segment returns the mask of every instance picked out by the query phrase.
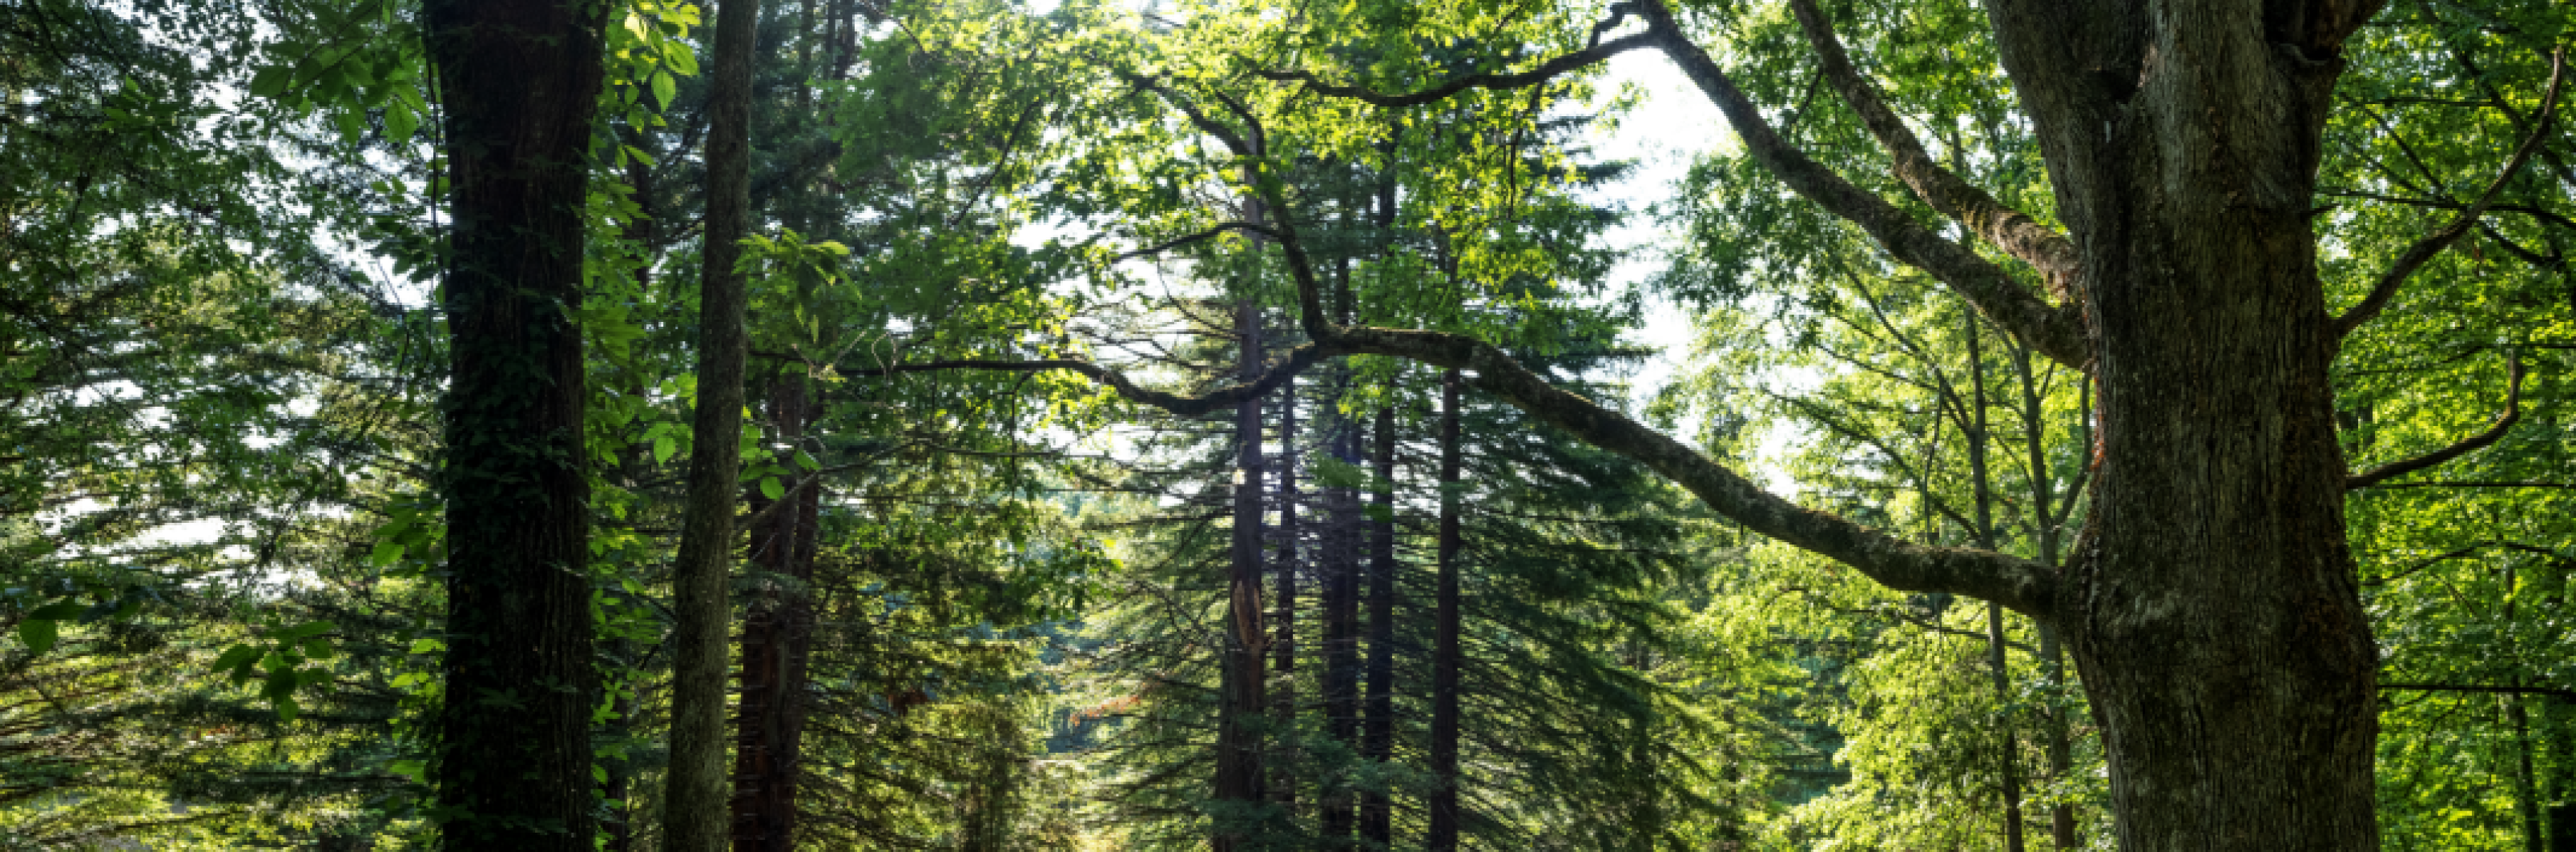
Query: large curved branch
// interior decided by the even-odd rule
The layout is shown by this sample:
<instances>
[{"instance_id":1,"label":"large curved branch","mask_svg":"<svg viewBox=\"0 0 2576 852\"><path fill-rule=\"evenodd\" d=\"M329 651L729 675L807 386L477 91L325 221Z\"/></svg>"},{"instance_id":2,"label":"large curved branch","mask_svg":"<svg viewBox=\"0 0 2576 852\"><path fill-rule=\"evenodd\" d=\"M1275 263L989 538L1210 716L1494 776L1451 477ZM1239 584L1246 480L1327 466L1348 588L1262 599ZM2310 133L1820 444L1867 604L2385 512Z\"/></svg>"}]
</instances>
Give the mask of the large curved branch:
<instances>
[{"instance_id":1,"label":"large curved branch","mask_svg":"<svg viewBox=\"0 0 2576 852\"><path fill-rule=\"evenodd\" d=\"M2445 249L2475 225L2505 186L2544 147L2559 99L2563 79L2565 52L2564 47L2552 53L2552 70L2535 125L2486 190L2442 228L2410 245L2360 302L2333 321L2333 333L2340 339L2379 314L2409 277L2436 254Z\"/></svg>"},{"instance_id":2,"label":"large curved branch","mask_svg":"<svg viewBox=\"0 0 2576 852\"><path fill-rule=\"evenodd\" d=\"M2515 425L2519 417L2519 394L2525 371L2518 354L2508 354L2508 391L2504 410L2489 429L2447 447L2415 457L2383 465L2347 477L2345 484L2347 490L2364 488L2397 476L2434 467L2498 441Z\"/></svg>"},{"instance_id":3,"label":"large curved branch","mask_svg":"<svg viewBox=\"0 0 2576 852\"><path fill-rule=\"evenodd\" d=\"M1791 7L1819 57L1822 72L1860 116L1861 122L1893 159L1893 172L1929 205L2046 276L2060 292L2070 292L2081 261L2072 241L2028 215L2010 207L1936 163L1915 134L1889 108L1852 64L1845 48L1813 0L1792 0Z\"/></svg>"},{"instance_id":4,"label":"large curved branch","mask_svg":"<svg viewBox=\"0 0 2576 852\"><path fill-rule=\"evenodd\" d=\"M2091 359L2079 305L2052 306L2010 277L2006 271L1964 246L1937 235L1882 198L1849 182L1783 139L1749 99L1702 48L1689 40L1661 0L1636 0L1658 46L1721 111L1755 160L1801 195L1864 229L1898 260L1926 271L1961 295L1982 314L2039 353L2068 366L2083 370Z\"/></svg>"}]
</instances>

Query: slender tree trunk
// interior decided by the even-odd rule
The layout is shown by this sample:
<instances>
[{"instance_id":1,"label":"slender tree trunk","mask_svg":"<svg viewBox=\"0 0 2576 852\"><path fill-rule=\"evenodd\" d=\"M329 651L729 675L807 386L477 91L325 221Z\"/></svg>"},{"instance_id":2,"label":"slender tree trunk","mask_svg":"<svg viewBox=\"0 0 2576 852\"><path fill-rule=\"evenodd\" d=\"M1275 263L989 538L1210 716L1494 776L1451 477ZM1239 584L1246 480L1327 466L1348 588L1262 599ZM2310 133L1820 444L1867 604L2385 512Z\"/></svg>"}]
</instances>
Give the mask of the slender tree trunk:
<instances>
[{"instance_id":1,"label":"slender tree trunk","mask_svg":"<svg viewBox=\"0 0 2576 852\"><path fill-rule=\"evenodd\" d=\"M1319 539L1321 580L1324 585L1324 670L1322 684L1327 735L1349 754L1357 754L1359 715L1358 607L1361 516L1356 489L1346 485L1330 485L1323 489L1327 518ZM1360 464L1359 426L1340 411L1340 395L1349 388L1350 371L1338 368L1333 374L1333 387L1318 403L1334 459L1347 470ZM1318 826L1326 849L1348 849L1356 824L1356 803L1346 781L1335 779L1325 789ZM1352 321L1355 307L1348 265L1343 263L1336 283L1335 310L1338 321L1346 324Z\"/></svg>"},{"instance_id":2,"label":"slender tree trunk","mask_svg":"<svg viewBox=\"0 0 2576 852\"><path fill-rule=\"evenodd\" d=\"M2028 514L2031 528L2035 531L2041 565L2059 566L2061 550L2060 527L2071 514L2074 493L2059 494L2057 473L2049 462L2047 416L2044 396L2027 346L2009 342L2007 347L2020 389L2020 417L2023 422L2031 498ZM2062 784L2072 770L2072 753L2068 721L2063 711L2055 707L2041 714L2049 779ZM2065 674L2063 648L2055 626L2045 621L2037 625L2039 662L2050 688L2063 685ZM2049 806L2052 846L2063 851L2079 846L2073 805L2059 800ZM2078 430L2077 446L2085 445L2083 430Z\"/></svg>"},{"instance_id":3,"label":"slender tree trunk","mask_svg":"<svg viewBox=\"0 0 2576 852\"><path fill-rule=\"evenodd\" d=\"M739 472L744 388L746 283L735 267L751 225L748 171L751 57L759 0L718 0L709 100L710 127L706 145L707 187L696 398L689 477L681 543L674 564L673 669L670 759L663 815L665 847L673 852L713 852L726 844L731 813L725 756L726 662L731 609L726 587L735 543L734 517L740 497Z\"/></svg>"},{"instance_id":4,"label":"slender tree trunk","mask_svg":"<svg viewBox=\"0 0 2576 852\"><path fill-rule=\"evenodd\" d=\"M1264 697L1265 635L1261 600L1264 478L1260 405L1258 398L1244 402L1237 410L1238 469L1234 492L1232 547L1229 571L1224 687L1220 711L1215 799L1233 815L1257 806L1261 799L1261 744L1256 727L1267 706ZM1259 308L1248 297L1236 308L1241 370L1246 379L1258 376L1264 368ZM1213 845L1220 851L1238 848L1243 839L1242 826L1221 815Z\"/></svg>"},{"instance_id":5,"label":"slender tree trunk","mask_svg":"<svg viewBox=\"0 0 2576 852\"><path fill-rule=\"evenodd\" d=\"M1394 410L1383 406L1376 413L1375 495L1376 516L1370 520L1371 540L1368 603L1369 634L1363 758L1381 765L1392 758L1396 582L1397 573L1393 485L1396 442ZM1392 843L1392 798L1382 787L1364 793L1361 830L1363 838L1383 848Z\"/></svg>"},{"instance_id":6,"label":"slender tree trunk","mask_svg":"<svg viewBox=\"0 0 2576 852\"><path fill-rule=\"evenodd\" d=\"M803 584L810 579L818 541L820 483L807 481L783 494L776 505L755 496L751 559L763 572L787 578L760 593L746 611L739 668L732 826L734 852L784 852L794 847L802 735L808 708L804 701L805 668L814 614ZM812 416L807 378L800 368L793 367L771 386L769 407L779 437L790 448L799 446Z\"/></svg>"},{"instance_id":7,"label":"slender tree trunk","mask_svg":"<svg viewBox=\"0 0 2576 852\"><path fill-rule=\"evenodd\" d=\"M1279 390L1280 451L1275 460L1280 511L1273 579L1275 585L1273 618L1276 624L1272 640L1272 669L1276 677L1272 714L1274 727L1285 738L1292 738L1296 727L1295 638L1298 587L1296 574L1300 566L1297 475L1296 386L1293 378L1282 384ZM1297 798L1297 749L1292 745L1277 752L1269 789L1271 800L1281 806L1283 812L1293 812Z\"/></svg>"},{"instance_id":8,"label":"slender tree trunk","mask_svg":"<svg viewBox=\"0 0 2576 852\"><path fill-rule=\"evenodd\" d=\"M1428 798L1429 824L1424 847L1431 852L1455 852L1459 841L1459 780L1458 765L1460 724L1459 668L1461 513L1460 376L1456 369L1443 371L1440 429L1439 506L1432 688L1433 698L1429 760L1435 786Z\"/></svg>"},{"instance_id":9,"label":"slender tree trunk","mask_svg":"<svg viewBox=\"0 0 2576 852\"><path fill-rule=\"evenodd\" d=\"M591 616L582 339L572 318L581 301L587 152L603 80L604 4L430 0L421 11L444 107L451 264L442 291L454 362L442 406L445 462L439 481L447 512L445 704L440 709L436 776L439 804L461 814L442 825L443 848L584 851L594 848L591 716L599 697Z\"/></svg>"},{"instance_id":10,"label":"slender tree trunk","mask_svg":"<svg viewBox=\"0 0 2576 852\"><path fill-rule=\"evenodd\" d=\"M1992 509L1993 494L1988 455L1992 441L1979 322L1972 314L1963 315L1971 391L1970 408L1963 422L1970 465L1975 529L1971 531L1978 547L1993 551L1997 545ZM2026 849L2018 759L2018 741L2008 714L1997 716L1997 758L2006 846L2008 852L2022 852ZM2009 706L2012 696L2003 612L2000 606L1989 602L1986 608L1989 664L1994 695L1999 706Z\"/></svg>"}]
</instances>

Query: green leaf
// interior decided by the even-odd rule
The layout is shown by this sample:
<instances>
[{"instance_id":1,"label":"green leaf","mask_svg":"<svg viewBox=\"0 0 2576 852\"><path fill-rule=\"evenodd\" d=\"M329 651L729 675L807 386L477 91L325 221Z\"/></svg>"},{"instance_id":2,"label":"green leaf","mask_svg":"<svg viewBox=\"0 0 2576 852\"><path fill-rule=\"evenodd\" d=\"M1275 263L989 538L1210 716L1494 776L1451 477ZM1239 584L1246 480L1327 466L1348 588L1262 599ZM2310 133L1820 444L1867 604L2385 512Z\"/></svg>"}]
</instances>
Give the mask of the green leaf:
<instances>
[{"instance_id":1,"label":"green leaf","mask_svg":"<svg viewBox=\"0 0 2576 852\"><path fill-rule=\"evenodd\" d=\"M26 617L32 619L58 620L71 618L83 614L85 607L67 600L40 607L28 613Z\"/></svg>"},{"instance_id":2,"label":"green leaf","mask_svg":"<svg viewBox=\"0 0 2576 852\"><path fill-rule=\"evenodd\" d=\"M784 493L784 489L779 479L775 477L763 477L760 482L759 487L763 495L767 498L773 500L781 499Z\"/></svg>"},{"instance_id":3,"label":"green leaf","mask_svg":"<svg viewBox=\"0 0 2576 852\"><path fill-rule=\"evenodd\" d=\"M229 648L213 662L212 668L218 671L226 671L235 672L235 682L246 678L246 668L260 658L262 652L253 646L237 643Z\"/></svg>"},{"instance_id":4,"label":"green leaf","mask_svg":"<svg viewBox=\"0 0 2576 852\"><path fill-rule=\"evenodd\" d=\"M661 52L662 61L673 71L681 75L694 76L699 73L699 65L692 48L683 43L666 43Z\"/></svg>"},{"instance_id":5,"label":"green leaf","mask_svg":"<svg viewBox=\"0 0 2576 852\"><path fill-rule=\"evenodd\" d=\"M18 625L18 635L32 654L40 655L51 649L58 639L57 622L52 619L27 618Z\"/></svg>"},{"instance_id":6,"label":"green leaf","mask_svg":"<svg viewBox=\"0 0 2576 852\"><path fill-rule=\"evenodd\" d=\"M656 71L650 82L652 90L660 109L667 110L676 92L676 82L668 72Z\"/></svg>"},{"instance_id":7,"label":"green leaf","mask_svg":"<svg viewBox=\"0 0 2576 852\"><path fill-rule=\"evenodd\" d=\"M820 466L818 461L804 450L799 449L794 454L794 461L796 465L807 471L814 471L819 470Z\"/></svg>"},{"instance_id":8,"label":"green leaf","mask_svg":"<svg viewBox=\"0 0 2576 852\"><path fill-rule=\"evenodd\" d=\"M250 84L250 92L254 97L267 98L275 98L283 94L292 78L291 69L283 66L267 66L259 69L254 75Z\"/></svg>"},{"instance_id":9,"label":"green leaf","mask_svg":"<svg viewBox=\"0 0 2576 852\"><path fill-rule=\"evenodd\" d=\"M391 564L400 559L406 549L401 543L390 540L378 542L371 552L368 558L369 565L380 567Z\"/></svg>"},{"instance_id":10,"label":"green leaf","mask_svg":"<svg viewBox=\"0 0 2576 852\"><path fill-rule=\"evenodd\" d=\"M661 434L653 437L653 454L657 464L666 463L676 452L676 442L669 434Z\"/></svg>"},{"instance_id":11,"label":"green leaf","mask_svg":"<svg viewBox=\"0 0 2576 852\"><path fill-rule=\"evenodd\" d=\"M281 722L293 722L300 713L300 707L291 695L276 697L273 703Z\"/></svg>"},{"instance_id":12,"label":"green leaf","mask_svg":"<svg viewBox=\"0 0 2576 852\"><path fill-rule=\"evenodd\" d=\"M398 99L387 103L385 107L385 134L388 141L396 143L408 142L418 127L418 117L405 102Z\"/></svg>"}]
</instances>

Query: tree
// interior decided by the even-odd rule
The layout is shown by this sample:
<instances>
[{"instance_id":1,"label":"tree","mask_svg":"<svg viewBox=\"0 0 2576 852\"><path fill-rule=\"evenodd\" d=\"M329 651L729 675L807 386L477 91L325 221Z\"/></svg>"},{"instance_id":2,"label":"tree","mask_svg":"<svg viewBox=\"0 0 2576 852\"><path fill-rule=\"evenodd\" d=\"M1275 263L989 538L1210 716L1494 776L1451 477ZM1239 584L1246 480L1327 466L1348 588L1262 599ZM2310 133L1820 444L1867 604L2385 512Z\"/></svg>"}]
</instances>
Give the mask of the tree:
<instances>
[{"instance_id":1,"label":"tree","mask_svg":"<svg viewBox=\"0 0 2576 852\"><path fill-rule=\"evenodd\" d=\"M446 683L437 764L446 849L590 849L593 842L590 725L597 694L590 601L583 346L574 315L582 297L587 168L593 112L603 85L604 4L436 1L425 4L425 29L443 101L452 228L444 296L454 365L444 405L448 575Z\"/></svg>"},{"instance_id":2,"label":"tree","mask_svg":"<svg viewBox=\"0 0 2576 852\"><path fill-rule=\"evenodd\" d=\"M1274 230L1299 286L1299 319L1310 342L1269 377L1190 398L1160 393L1094 371L1127 396L1185 413L1230 404L1321 358L1374 353L1474 371L1476 387L1668 476L1747 529L1838 560L1895 589L1976 596L2055 626L2064 637L2105 733L2119 836L2125 849L2187 848L2218 838L2236 848L2368 848L2378 841L2370 800L2378 663L2345 535L2346 468L2336 435L2331 364L2346 338L2380 312L2414 269L2473 225L2484 199L2414 245L2351 307L2330 310L2313 225L2316 171L2348 40L2377 8L2369 3L2297 2L2178 8L2000 2L1989 8L1992 43L2041 144L2059 229L2006 205L1938 165L1850 60L1822 10L1805 0L1791 4L1823 77L1891 157L1897 174L1921 201L2050 286L2045 295L1975 248L1951 239L1792 145L1664 3L1627 3L1580 48L1518 73L1476 73L1403 95L1330 80L1366 72L1276 67L1271 56L1245 57L1251 74L1394 111L1422 106L1471 90L1524 88L1630 49L1662 51L1720 109L1754 158L1790 189L1872 236L1894 260L1926 272L2034 352L2092 374L2101 449L2089 531L2064 569L1988 550L1927 547L1768 494L1723 465L1610 409L1555 388L1488 343L1461 334L1341 325L1323 310L1321 282L1286 215ZM1205 111L1178 83L1119 70L1128 84L1163 99L1242 161L1269 162L1268 133L1235 98ZM2511 177L2543 138L2531 135L2501 171ZM1604 42L1600 37L1633 14L1645 31ZM1289 203L1276 183L1256 183L1275 208ZM2554 108L2555 82L2535 113L2545 120Z\"/></svg>"}]
</instances>

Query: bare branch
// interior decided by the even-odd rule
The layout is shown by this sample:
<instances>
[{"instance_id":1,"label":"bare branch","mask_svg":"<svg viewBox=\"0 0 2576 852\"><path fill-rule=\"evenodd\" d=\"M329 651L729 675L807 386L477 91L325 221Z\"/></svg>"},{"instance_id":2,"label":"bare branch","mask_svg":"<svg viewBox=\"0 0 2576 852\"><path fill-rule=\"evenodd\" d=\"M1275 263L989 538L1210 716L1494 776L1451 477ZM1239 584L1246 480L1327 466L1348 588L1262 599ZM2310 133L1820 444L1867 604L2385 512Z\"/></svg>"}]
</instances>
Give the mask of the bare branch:
<instances>
[{"instance_id":1,"label":"bare branch","mask_svg":"<svg viewBox=\"0 0 2576 852\"><path fill-rule=\"evenodd\" d=\"M1859 115L1863 125L1893 158L1894 171L1923 201L2046 276L2063 299L2068 297L2080 265L2078 250L2068 238L1937 165L1918 138L1888 107L1852 64L1845 49L1813 0L1793 0L1791 7L1818 55L1823 73Z\"/></svg>"},{"instance_id":2,"label":"bare branch","mask_svg":"<svg viewBox=\"0 0 2576 852\"><path fill-rule=\"evenodd\" d=\"M2333 332L2339 340L2381 312L2406 280L2425 263L2468 231L2488 209L2502 189L2543 148L2558 102L2564 75L2565 51L2563 47L2552 53L2552 70L2535 125L2496 177L2478 197L2442 228L2409 246L2362 300L2333 321Z\"/></svg>"},{"instance_id":3,"label":"bare branch","mask_svg":"<svg viewBox=\"0 0 2576 852\"><path fill-rule=\"evenodd\" d=\"M2505 435L2519 418L2519 394L2525 371L2518 354L2508 353L2508 390L2505 409L2489 429L2442 449L2411 458L2387 464L2348 476L2344 486L2348 490L2364 488L2397 476L2430 468L2494 443Z\"/></svg>"},{"instance_id":4,"label":"bare branch","mask_svg":"<svg viewBox=\"0 0 2576 852\"><path fill-rule=\"evenodd\" d=\"M2042 354L2067 366L2084 369L2091 359L2079 305L2052 306L2012 278L2005 270L1960 244L1941 237L1883 199L1850 183L1782 138L1749 99L1702 48L1689 40L1661 0L1636 0L1657 44L1723 113L1755 159L1794 190L1832 213L1861 227L1898 260L1928 272L1958 293L1990 320Z\"/></svg>"}]
</instances>

